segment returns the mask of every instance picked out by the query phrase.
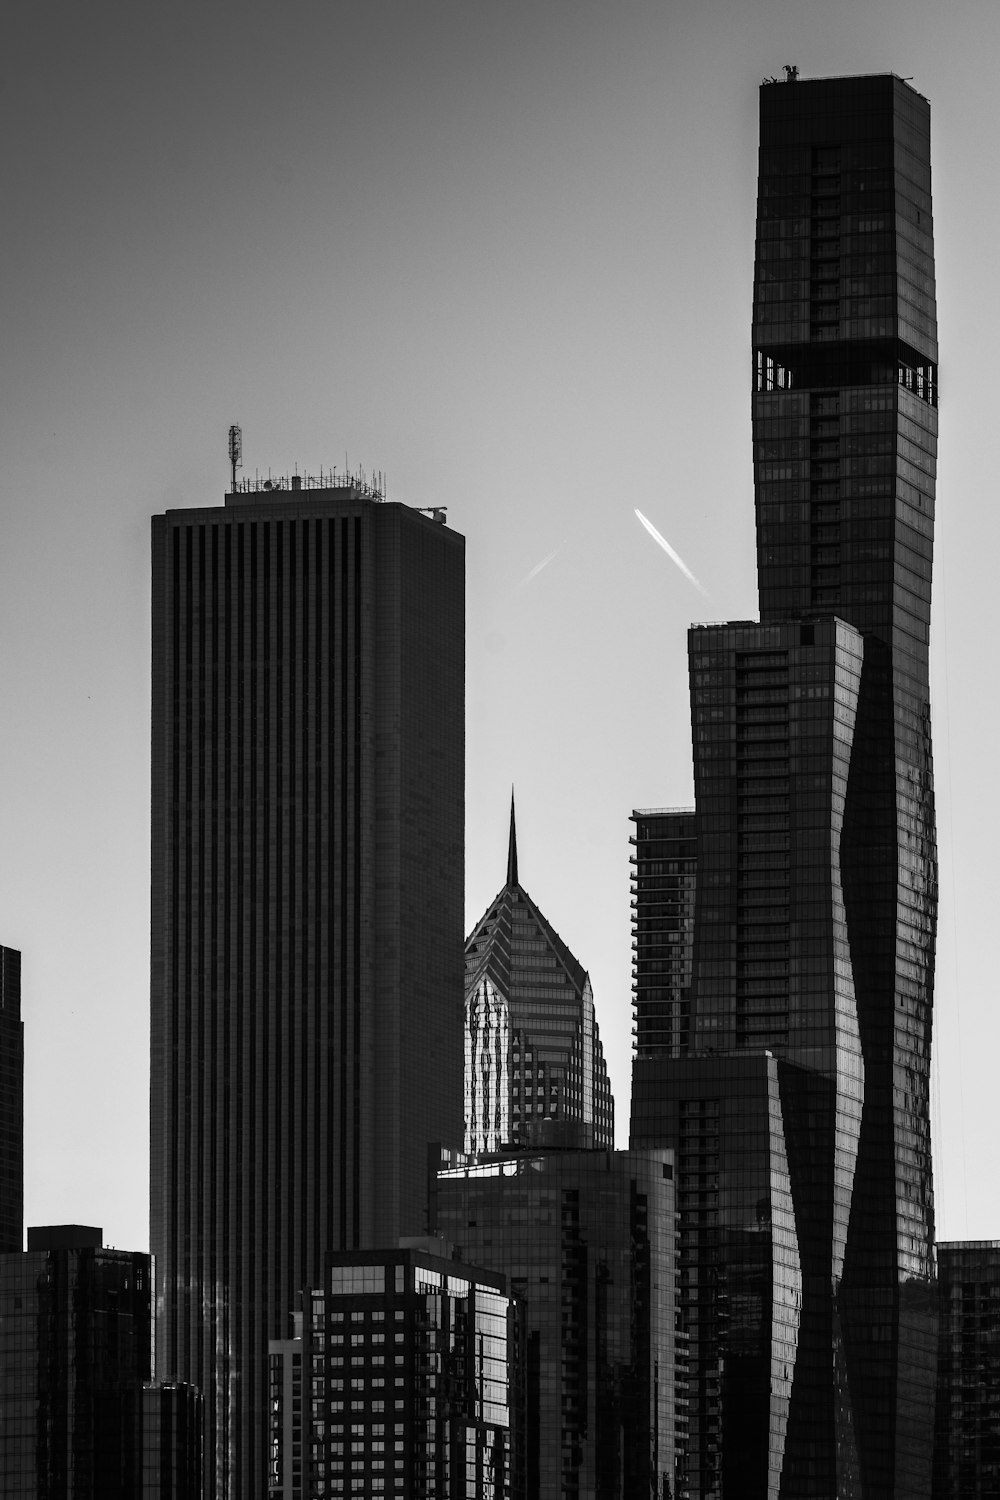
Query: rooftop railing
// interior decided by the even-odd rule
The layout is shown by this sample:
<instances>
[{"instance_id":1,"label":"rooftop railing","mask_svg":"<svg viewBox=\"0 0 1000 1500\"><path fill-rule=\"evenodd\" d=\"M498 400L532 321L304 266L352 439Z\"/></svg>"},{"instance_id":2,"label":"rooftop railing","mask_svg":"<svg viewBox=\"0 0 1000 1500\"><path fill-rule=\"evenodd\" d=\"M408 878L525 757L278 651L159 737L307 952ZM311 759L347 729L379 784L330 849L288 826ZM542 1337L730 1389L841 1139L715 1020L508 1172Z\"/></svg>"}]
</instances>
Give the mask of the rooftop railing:
<instances>
[{"instance_id":1,"label":"rooftop railing","mask_svg":"<svg viewBox=\"0 0 1000 1500\"><path fill-rule=\"evenodd\" d=\"M349 488L365 498L377 501L385 501L385 476L380 470L370 476L362 469L352 471L333 468L325 471L322 467L317 474L293 474L289 476L256 475L238 480L232 493L291 492L315 489Z\"/></svg>"}]
</instances>

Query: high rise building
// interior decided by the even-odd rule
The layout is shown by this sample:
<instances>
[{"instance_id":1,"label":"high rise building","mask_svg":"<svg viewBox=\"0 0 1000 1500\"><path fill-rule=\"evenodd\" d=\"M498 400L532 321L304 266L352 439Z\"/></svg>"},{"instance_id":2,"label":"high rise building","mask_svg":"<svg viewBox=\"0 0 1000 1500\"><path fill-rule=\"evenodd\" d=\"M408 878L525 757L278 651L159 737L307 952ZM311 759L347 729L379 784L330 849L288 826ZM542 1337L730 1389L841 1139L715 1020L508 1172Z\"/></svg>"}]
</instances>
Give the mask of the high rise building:
<instances>
[{"instance_id":1,"label":"high rise building","mask_svg":"<svg viewBox=\"0 0 1000 1500\"><path fill-rule=\"evenodd\" d=\"M311 1375L307 1367L305 1374L305 1401L303 1370L303 1311L294 1308L289 1315L289 1326L284 1337L269 1339L269 1385L268 1500L301 1500L308 1493L303 1461L308 1454L313 1415L318 1423L317 1437L325 1437L327 1412L322 1398L313 1405ZM322 1380L326 1372L320 1362L316 1375Z\"/></svg>"},{"instance_id":2,"label":"high rise building","mask_svg":"<svg viewBox=\"0 0 1000 1500\"><path fill-rule=\"evenodd\" d=\"M928 681L928 638L937 415L937 361L927 102L901 79L885 76L800 82L792 68L786 81L762 86L755 300L753 425L761 622L694 628L689 639L696 808L693 856L683 820L661 829L683 878L657 906L648 814L638 818L635 928L639 1038L634 1070L632 1145L673 1145L678 1156L683 1298L691 1345L691 1453L688 1482L692 1500L732 1497L926 1497L930 1492L935 1336L929 1082L936 878ZM647 979L669 957L655 1005ZM679 909L694 889L693 927Z\"/></svg>"},{"instance_id":3,"label":"high rise building","mask_svg":"<svg viewBox=\"0 0 1000 1500\"><path fill-rule=\"evenodd\" d=\"M559 1150L539 1154L526 1150L505 1157L450 1165L436 1175L432 1215L438 1232L461 1247L465 1259L509 1276L511 1290L523 1299L527 1347L527 1500L560 1500L592 1495L611 1500L677 1496L678 1460L685 1432L684 1382L685 1342L677 1332L676 1244L673 1163L664 1151Z\"/></svg>"},{"instance_id":4,"label":"high rise building","mask_svg":"<svg viewBox=\"0 0 1000 1500\"><path fill-rule=\"evenodd\" d=\"M940 1328L934 1462L933 1500L986 1500L1000 1494L1000 1241L938 1242L937 1249L940 1307Z\"/></svg>"},{"instance_id":5,"label":"high rise building","mask_svg":"<svg viewBox=\"0 0 1000 1500\"><path fill-rule=\"evenodd\" d=\"M105 1248L99 1227L62 1225L28 1228L28 1250L0 1254L0 1491L6 1500L203 1500L202 1394L189 1385L153 1386L152 1265L149 1254Z\"/></svg>"},{"instance_id":6,"label":"high rise building","mask_svg":"<svg viewBox=\"0 0 1000 1500\"><path fill-rule=\"evenodd\" d=\"M512 796L506 881L467 940L465 950L465 1045L466 1151L476 1153L514 1146L548 1144L609 1148L614 1145L614 1108L589 976L519 882L514 802Z\"/></svg>"},{"instance_id":7,"label":"high rise building","mask_svg":"<svg viewBox=\"0 0 1000 1500\"><path fill-rule=\"evenodd\" d=\"M135 1404L138 1433L136 1445L141 1469L135 1492L135 1500L202 1500L204 1489L203 1438L204 1399L201 1392L186 1384L151 1384L143 1387L137 1394Z\"/></svg>"},{"instance_id":8,"label":"high rise building","mask_svg":"<svg viewBox=\"0 0 1000 1500\"><path fill-rule=\"evenodd\" d=\"M7 1500L131 1500L138 1496L136 1456L141 1439L135 1428L135 1405L152 1373L151 1272L149 1255L105 1248L100 1229L71 1225L28 1229L28 1250L0 1255L0 1491Z\"/></svg>"},{"instance_id":9,"label":"high rise building","mask_svg":"<svg viewBox=\"0 0 1000 1500\"><path fill-rule=\"evenodd\" d=\"M523 1365L520 1309L501 1276L462 1263L444 1242L425 1237L388 1251L344 1252L329 1256L322 1285L305 1293L289 1339L272 1341L270 1358L271 1500L316 1500L325 1496L377 1500L523 1500Z\"/></svg>"},{"instance_id":10,"label":"high rise building","mask_svg":"<svg viewBox=\"0 0 1000 1500\"><path fill-rule=\"evenodd\" d=\"M20 1251L23 1246L23 1025L21 1019L21 953L14 949L0 946L0 1253Z\"/></svg>"},{"instance_id":11,"label":"high rise building","mask_svg":"<svg viewBox=\"0 0 1000 1500\"><path fill-rule=\"evenodd\" d=\"M173 511L153 519L151 1237L158 1278L157 1358L162 1379L190 1381L205 1390L209 1500L257 1500L267 1489L267 1352L303 1287L320 1284L326 1251L394 1243L400 1234L425 1232L426 1142L462 1140L462 927L464 851L464 542L435 517L384 500L369 484L295 477L289 484L245 482L218 508Z\"/></svg>"},{"instance_id":12,"label":"high rise building","mask_svg":"<svg viewBox=\"0 0 1000 1500\"><path fill-rule=\"evenodd\" d=\"M697 837L694 811L683 809L647 809L633 811L632 820L635 825L632 886L633 937L635 950L633 986L637 1055L646 1059L657 1056L681 1057L690 1051L690 994L692 981L695 898L697 883Z\"/></svg>"}]
</instances>

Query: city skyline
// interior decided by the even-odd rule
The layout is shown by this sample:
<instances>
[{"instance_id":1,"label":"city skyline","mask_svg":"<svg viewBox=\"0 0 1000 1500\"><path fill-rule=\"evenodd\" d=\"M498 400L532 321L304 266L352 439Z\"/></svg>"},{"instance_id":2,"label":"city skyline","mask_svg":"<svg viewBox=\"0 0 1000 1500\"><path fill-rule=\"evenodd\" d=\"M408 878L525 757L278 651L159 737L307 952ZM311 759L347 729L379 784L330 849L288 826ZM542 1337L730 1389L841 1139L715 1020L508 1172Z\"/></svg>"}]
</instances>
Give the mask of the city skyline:
<instances>
[{"instance_id":1,"label":"city skyline","mask_svg":"<svg viewBox=\"0 0 1000 1500\"><path fill-rule=\"evenodd\" d=\"M987 1174L991 981L985 939L995 880L980 854L993 706L981 702L973 643L984 636L995 523L982 502L990 311L977 296L992 235L975 163L990 111L985 70L997 22L972 3L903 34L895 7L845 8L838 20L792 22L779 5L752 7L720 34L721 6L669 23L651 5L530 15L526 7L459 25L457 7L433 6L426 38L377 7L383 30L355 15L337 36L312 13L279 31L257 14L232 36L208 22L101 25L77 35L70 12L55 44L26 19L10 39L27 50L4 95L25 146L11 194L17 305L12 308L2 671L10 727L4 749L6 847L0 941L24 952L27 1222L102 1221L113 1243L145 1244L147 652L147 516L158 509L219 504L227 479L225 427L242 422L248 472L351 460L388 470L390 500L449 505L449 522L469 538L469 751L467 932L494 892L511 780L517 785L522 860L538 903L590 969L621 1129L628 1116L629 1005L628 862L629 810L690 799L684 635L689 621L754 610L748 372L757 82L795 60L805 76L897 69L933 100L944 385L940 528L932 634L942 893L937 1013L936 1183L941 1237L997 1238L1000 1200ZM634 520L637 507L659 528L711 594L707 605ZM336 90L375 100L368 132L350 133ZM699 412L709 387L726 443L707 449ZM342 151L326 178L313 141L325 121ZM120 138L122 121L147 126L152 162ZM718 236L720 261L701 280L698 261ZM540 670L526 677L522 653L541 644ZM93 95L96 118L77 123L72 109ZM326 67L310 61L309 40L330 47ZM190 124L175 123L184 82ZM233 239L211 240L228 216ZM266 96L270 128L254 127ZM246 110L227 128L226 104Z\"/></svg>"}]
</instances>

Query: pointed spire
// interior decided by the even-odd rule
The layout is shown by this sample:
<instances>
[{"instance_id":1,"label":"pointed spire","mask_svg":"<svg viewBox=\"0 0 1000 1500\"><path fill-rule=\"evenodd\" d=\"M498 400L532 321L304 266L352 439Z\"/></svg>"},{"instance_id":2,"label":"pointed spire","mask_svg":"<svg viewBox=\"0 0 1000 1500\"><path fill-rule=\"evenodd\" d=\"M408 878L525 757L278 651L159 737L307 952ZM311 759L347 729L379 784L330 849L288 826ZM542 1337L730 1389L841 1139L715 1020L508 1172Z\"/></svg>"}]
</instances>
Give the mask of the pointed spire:
<instances>
[{"instance_id":1,"label":"pointed spire","mask_svg":"<svg viewBox=\"0 0 1000 1500\"><path fill-rule=\"evenodd\" d=\"M507 888L518 886L518 876L514 796L514 791L512 785L508 858L507 879Z\"/></svg>"}]
</instances>

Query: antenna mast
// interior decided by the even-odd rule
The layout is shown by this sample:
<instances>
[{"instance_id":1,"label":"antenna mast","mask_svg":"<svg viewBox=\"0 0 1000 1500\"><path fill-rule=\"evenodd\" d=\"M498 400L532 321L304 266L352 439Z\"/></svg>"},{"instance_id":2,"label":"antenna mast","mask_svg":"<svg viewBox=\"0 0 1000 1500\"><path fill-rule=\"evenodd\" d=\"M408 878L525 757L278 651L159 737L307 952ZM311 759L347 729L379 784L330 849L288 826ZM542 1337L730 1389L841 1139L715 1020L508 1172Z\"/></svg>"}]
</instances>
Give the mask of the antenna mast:
<instances>
[{"instance_id":1,"label":"antenna mast","mask_svg":"<svg viewBox=\"0 0 1000 1500\"><path fill-rule=\"evenodd\" d=\"M234 424L229 427L228 442L229 456L232 474L232 493L236 492L236 469L242 467L242 434L240 426Z\"/></svg>"}]
</instances>

